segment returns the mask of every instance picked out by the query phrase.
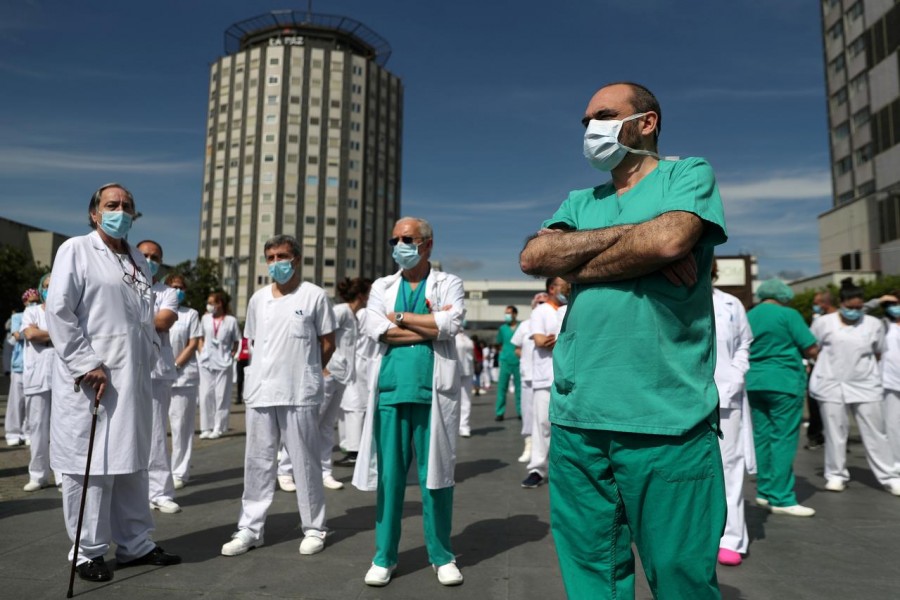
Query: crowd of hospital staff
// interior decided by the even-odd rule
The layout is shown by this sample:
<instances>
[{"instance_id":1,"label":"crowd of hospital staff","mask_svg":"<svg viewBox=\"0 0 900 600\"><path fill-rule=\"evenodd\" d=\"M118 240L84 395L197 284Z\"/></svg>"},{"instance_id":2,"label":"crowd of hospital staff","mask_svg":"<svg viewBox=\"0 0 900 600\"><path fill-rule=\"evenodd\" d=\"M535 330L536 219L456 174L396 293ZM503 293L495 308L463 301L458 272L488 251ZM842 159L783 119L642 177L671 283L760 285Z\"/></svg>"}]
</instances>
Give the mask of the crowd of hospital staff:
<instances>
[{"instance_id":1,"label":"crowd of hospital staff","mask_svg":"<svg viewBox=\"0 0 900 600\"><path fill-rule=\"evenodd\" d=\"M782 281L768 280L757 290L760 303L747 313L738 299L714 288L721 453L725 475L728 516L717 559L724 565L739 565L749 545L743 505L744 472L757 473L756 503L774 513L808 518L815 510L797 503L792 470L807 393L821 414L823 425L825 490L843 492L849 479L846 457L850 412L855 417L871 471L888 492L900 496L900 301L889 295L865 304L862 290L849 280L843 283L837 308L826 293L818 294L811 328L789 304L794 294ZM120 293L106 297L98 284L92 318L115 324L92 342L113 345L122 360L151 369L153 405L149 411L123 403L115 414L138 425L130 430L150 438L149 455L129 452L125 443L116 451L102 450L100 460L114 463L111 473L148 472L148 498L136 498L137 485L127 492L129 500L166 513L180 512L175 492L189 482L195 415L199 407L199 439L215 439L227 433L236 360L263 350L250 348L223 292L210 292L203 316L185 304L186 279L177 273L157 280L163 249L149 239L109 260L96 234L60 257L54 270L21 296L26 311L11 316L8 343L11 349L11 385L5 423L7 445L30 444L31 457L25 491L34 492L51 484L50 444L65 444L66 436L52 433L50 411L68 411L66 425L83 431L90 422L86 407L73 408L53 395L74 393L51 382L66 373L59 357L86 351L77 344L53 351L47 319L48 290L60 285L59 300L86 292L70 282L77 263L70 255L80 253L99 270L108 269L113 279L125 279L138 293L123 302ZM292 315L266 312L275 298L254 298L248 308L248 328L309 327L311 332L333 331L333 347L318 346L311 334L301 346L278 348L303 353L309 365L322 370L325 401L314 407L312 420L277 415L267 422L248 410L248 443L243 508L238 532L222 549L222 555L237 555L262 544L266 509L271 502L271 478L285 491L297 491L296 477L305 477L298 502L304 529L303 555L321 551L325 538L323 490L344 487L332 474L332 465L355 466L360 450L374 365L379 360L376 340L365 332L371 281L359 278L338 283L339 304L333 305L312 285L293 316L309 316L294 324ZM517 461L527 463L522 488L536 488L547 481L550 432L549 410L553 377L553 348L565 316L569 284L561 278L549 278L544 292L534 295L530 318L519 323L517 306L508 306L494 346L474 340L461 329L454 336L460 381L459 437L469 437L472 396L496 384L495 420L505 419L507 391L513 391L525 446ZM66 447L52 479L66 494L66 521L71 533L76 497L64 489L85 467L83 451ZM143 537L140 547L119 543L122 563L153 555L151 564L170 564L177 559ZM152 355L114 331L120 325L141 329L154 346ZM56 327L74 327L88 316L72 314ZM238 399L254 395L240 372ZM116 528L136 527L125 522L131 508L123 504ZM335 429L344 457L332 461ZM82 551L90 555L91 532L82 541ZM147 260L149 279L137 265L138 257ZM120 380L119 396L135 392ZM246 369L265 369L263 357ZM114 531L113 540L127 540L126 533ZM171 453L166 446L167 425L171 431ZM103 576L85 569L85 580ZM881 319L865 313L880 307ZM308 466L320 472L311 481ZM463 580L456 570L450 583Z\"/></svg>"}]
</instances>

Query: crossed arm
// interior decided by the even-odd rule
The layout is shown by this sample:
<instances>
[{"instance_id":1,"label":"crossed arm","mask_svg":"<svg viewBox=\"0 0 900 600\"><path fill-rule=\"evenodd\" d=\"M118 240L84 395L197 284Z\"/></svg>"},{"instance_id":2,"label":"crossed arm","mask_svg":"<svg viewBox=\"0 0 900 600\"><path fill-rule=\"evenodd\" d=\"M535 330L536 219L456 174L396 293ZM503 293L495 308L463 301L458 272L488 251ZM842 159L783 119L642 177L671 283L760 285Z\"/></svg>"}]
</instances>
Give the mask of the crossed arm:
<instances>
[{"instance_id":1,"label":"crossed arm","mask_svg":"<svg viewBox=\"0 0 900 600\"><path fill-rule=\"evenodd\" d=\"M520 268L527 274L546 277L559 276L573 283L596 283L629 279L660 271L675 285L693 285L697 279L696 265L691 250L703 234L704 224L697 215L683 211L665 212L654 219L635 225L624 225L584 231L542 230L528 241L520 256Z\"/></svg>"}]
</instances>

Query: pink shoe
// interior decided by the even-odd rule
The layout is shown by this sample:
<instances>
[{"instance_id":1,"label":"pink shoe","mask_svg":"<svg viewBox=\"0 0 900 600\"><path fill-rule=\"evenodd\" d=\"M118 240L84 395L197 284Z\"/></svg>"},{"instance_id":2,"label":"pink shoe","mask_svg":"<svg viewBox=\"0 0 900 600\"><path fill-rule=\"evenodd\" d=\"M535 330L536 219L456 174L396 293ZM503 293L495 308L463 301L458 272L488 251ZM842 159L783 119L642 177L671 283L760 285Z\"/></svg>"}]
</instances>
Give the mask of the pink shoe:
<instances>
[{"instance_id":1,"label":"pink shoe","mask_svg":"<svg viewBox=\"0 0 900 600\"><path fill-rule=\"evenodd\" d=\"M742 562L742 558L740 554L736 552L724 548L720 548L718 552L718 557L717 559L720 564L728 566L739 566Z\"/></svg>"}]
</instances>

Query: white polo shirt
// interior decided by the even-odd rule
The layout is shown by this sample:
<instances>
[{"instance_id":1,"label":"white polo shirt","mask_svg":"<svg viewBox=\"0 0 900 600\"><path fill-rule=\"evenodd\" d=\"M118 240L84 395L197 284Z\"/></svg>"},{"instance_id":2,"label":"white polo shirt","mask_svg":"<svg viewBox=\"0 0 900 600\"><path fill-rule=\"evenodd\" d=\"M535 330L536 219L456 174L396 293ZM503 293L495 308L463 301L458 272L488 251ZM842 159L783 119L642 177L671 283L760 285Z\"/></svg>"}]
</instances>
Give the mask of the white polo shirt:
<instances>
[{"instance_id":1,"label":"white polo shirt","mask_svg":"<svg viewBox=\"0 0 900 600\"><path fill-rule=\"evenodd\" d=\"M538 334L547 336L552 335L558 336L566 307L561 307L557 310L551 303L545 303L536 307L532 312L530 319L532 336ZM533 386L535 389L550 388L553 382L553 366L552 349L534 347L532 366L533 374Z\"/></svg>"}]
</instances>

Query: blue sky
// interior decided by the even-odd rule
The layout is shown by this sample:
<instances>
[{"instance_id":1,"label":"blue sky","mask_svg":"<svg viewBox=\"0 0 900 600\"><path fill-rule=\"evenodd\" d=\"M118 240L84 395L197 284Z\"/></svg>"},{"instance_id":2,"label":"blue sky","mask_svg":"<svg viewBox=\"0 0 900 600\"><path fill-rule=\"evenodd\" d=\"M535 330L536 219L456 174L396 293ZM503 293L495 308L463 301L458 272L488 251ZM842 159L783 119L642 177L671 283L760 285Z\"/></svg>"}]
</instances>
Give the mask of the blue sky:
<instances>
[{"instance_id":1,"label":"blue sky","mask_svg":"<svg viewBox=\"0 0 900 600\"><path fill-rule=\"evenodd\" d=\"M814 274L820 272L817 215L831 207L831 192L819 2L804 0L673 1L669 0L569 0L547 1L315 0L313 12L354 17L388 40L394 52L386 67L402 78L405 86L402 196L403 212L429 218L436 230L435 257L466 279L521 278L516 259L523 242L572 190L600 184L609 176L592 169L583 158L581 116L592 93L605 82L627 79L645 84L658 96L663 110L662 153L706 157L716 171L725 206L730 239L718 254L756 253L762 273ZM85 233L87 200L98 184L119 180L133 191L143 216L131 236L159 239L171 264L197 255L209 65L224 53L223 32L233 23L276 9L306 10L306 2L211 0L97 1L21 0L0 3L0 216L71 235Z\"/></svg>"}]
</instances>

